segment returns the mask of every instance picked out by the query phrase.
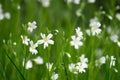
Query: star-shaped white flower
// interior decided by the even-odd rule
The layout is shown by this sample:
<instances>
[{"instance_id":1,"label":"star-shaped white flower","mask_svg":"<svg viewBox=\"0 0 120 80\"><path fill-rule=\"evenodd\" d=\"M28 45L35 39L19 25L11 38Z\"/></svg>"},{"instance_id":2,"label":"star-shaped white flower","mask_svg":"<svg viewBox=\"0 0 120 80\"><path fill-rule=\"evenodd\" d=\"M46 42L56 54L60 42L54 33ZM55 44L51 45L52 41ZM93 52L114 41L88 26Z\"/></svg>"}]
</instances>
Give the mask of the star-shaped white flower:
<instances>
[{"instance_id":1,"label":"star-shaped white flower","mask_svg":"<svg viewBox=\"0 0 120 80\"><path fill-rule=\"evenodd\" d=\"M37 46L38 48L38 44L37 43L33 44L33 41L30 41L30 45L29 50L32 54L37 54L38 52L36 49Z\"/></svg>"},{"instance_id":2,"label":"star-shaped white flower","mask_svg":"<svg viewBox=\"0 0 120 80\"><path fill-rule=\"evenodd\" d=\"M28 29L26 29L30 32L32 32L34 28L35 30L37 28L36 23L34 20L31 24L31 22L28 22Z\"/></svg>"},{"instance_id":3,"label":"star-shaped white flower","mask_svg":"<svg viewBox=\"0 0 120 80\"><path fill-rule=\"evenodd\" d=\"M71 40L70 45L75 47L75 49L78 49L80 45L81 47L83 45L82 41L79 40L81 40L80 37L72 36L71 39L72 37L72 42Z\"/></svg>"},{"instance_id":4,"label":"star-shaped white flower","mask_svg":"<svg viewBox=\"0 0 120 80\"><path fill-rule=\"evenodd\" d=\"M92 19L91 18L90 23L91 31L93 36L100 34L102 30L100 28L101 25L97 18L96 17Z\"/></svg>"},{"instance_id":5,"label":"star-shaped white flower","mask_svg":"<svg viewBox=\"0 0 120 80\"><path fill-rule=\"evenodd\" d=\"M44 50L47 46L48 48L48 44L52 44L53 46L54 42L55 41L51 40L51 39L53 35L51 33L46 36L46 35L41 33L41 35L42 39L37 41L38 44L44 44Z\"/></svg>"},{"instance_id":6,"label":"star-shaped white flower","mask_svg":"<svg viewBox=\"0 0 120 80\"><path fill-rule=\"evenodd\" d=\"M21 34L22 42L23 44L28 45L28 42L31 40L26 36L22 36Z\"/></svg>"}]
</instances>

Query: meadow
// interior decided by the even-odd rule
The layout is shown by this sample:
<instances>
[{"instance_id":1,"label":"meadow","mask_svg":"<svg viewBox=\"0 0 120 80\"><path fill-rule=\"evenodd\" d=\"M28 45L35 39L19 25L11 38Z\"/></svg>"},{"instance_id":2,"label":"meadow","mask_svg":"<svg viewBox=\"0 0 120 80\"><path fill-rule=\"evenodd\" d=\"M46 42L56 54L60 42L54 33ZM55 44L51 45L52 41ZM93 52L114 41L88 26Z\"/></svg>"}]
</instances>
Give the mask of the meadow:
<instances>
[{"instance_id":1,"label":"meadow","mask_svg":"<svg viewBox=\"0 0 120 80\"><path fill-rule=\"evenodd\" d=\"M120 80L120 0L0 0L0 80Z\"/></svg>"}]
</instances>

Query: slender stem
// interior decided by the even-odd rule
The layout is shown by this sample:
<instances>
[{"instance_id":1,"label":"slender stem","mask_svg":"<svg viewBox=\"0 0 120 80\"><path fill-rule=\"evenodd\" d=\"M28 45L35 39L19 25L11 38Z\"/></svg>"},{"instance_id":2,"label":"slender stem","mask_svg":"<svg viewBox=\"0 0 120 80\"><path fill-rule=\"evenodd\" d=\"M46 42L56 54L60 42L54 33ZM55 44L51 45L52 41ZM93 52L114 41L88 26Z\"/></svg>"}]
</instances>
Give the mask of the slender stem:
<instances>
[{"instance_id":1,"label":"slender stem","mask_svg":"<svg viewBox=\"0 0 120 80\"><path fill-rule=\"evenodd\" d=\"M17 71L18 71L21 76L23 80L25 80L24 76L23 75L19 69L18 68L13 61L6 52L6 55L11 62L14 66Z\"/></svg>"}]
</instances>

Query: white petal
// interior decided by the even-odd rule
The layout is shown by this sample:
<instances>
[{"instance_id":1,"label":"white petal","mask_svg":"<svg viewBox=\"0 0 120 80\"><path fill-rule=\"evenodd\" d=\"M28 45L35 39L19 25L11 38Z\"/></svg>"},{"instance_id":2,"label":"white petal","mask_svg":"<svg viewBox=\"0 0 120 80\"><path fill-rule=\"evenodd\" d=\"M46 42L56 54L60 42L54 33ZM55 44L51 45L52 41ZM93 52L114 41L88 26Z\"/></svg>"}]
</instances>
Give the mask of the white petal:
<instances>
[{"instance_id":1,"label":"white petal","mask_svg":"<svg viewBox=\"0 0 120 80\"><path fill-rule=\"evenodd\" d=\"M50 44L54 44L54 41L52 40L48 40L49 45Z\"/></svg>"},{"instance_id":2,"label":"white petal","mask_svg":"<svg viewBox=\"0 0 120 80\"><path fill-rule=\"evenodd\" d=\"M52 33L48 34L47 38L49 39L52 38L53 35L51 34Z\"/></svg>"},{"instance_id":3,"label":"white petal","mask_svg":"<svg viewBox=\"0 0 120 80\"><path fill-rule=\"evenodd\" d=\"M28 60L26 64L26 69L32 68L32 61L30 60Z\"/></svg>"},{"instance_id":4,"label":"white petal","mask_svg":"<svg viewBox=\"0 0 120 80\"><path fill-rule=\"evenodd\" d=\"M37 43L39 44L43 44L44 42L44 40L38 40Z\"/></svg>"}]
</instances>

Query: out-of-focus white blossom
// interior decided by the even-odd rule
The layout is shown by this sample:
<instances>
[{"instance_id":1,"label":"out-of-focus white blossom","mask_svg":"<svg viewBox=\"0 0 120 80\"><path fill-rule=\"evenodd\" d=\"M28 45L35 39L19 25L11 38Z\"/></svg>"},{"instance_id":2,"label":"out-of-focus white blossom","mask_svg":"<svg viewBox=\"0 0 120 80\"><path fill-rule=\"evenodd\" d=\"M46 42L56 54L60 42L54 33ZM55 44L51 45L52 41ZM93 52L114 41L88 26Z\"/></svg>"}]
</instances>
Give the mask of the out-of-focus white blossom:
<instances>
[{"instance_id":1,"label":"out-of-focus white blossom","mask_svg":"<svg viewBox=\"0 0 120 80\"><path fill-rule=\"evenodd\" d=\"M27 36L25 36L21 35L22 41L22 43L28 46L28 44L30 40Z\"/></svg>"},{"instance_id":2,"label":"out-of-focus white blossom","mask_svg":"<svg viewBox=\"0 0 120 80\"><path fill-rule=\"evenodd\" d=\"M32 60L35 61L36 64L43 64L43 58L39 56L36 58Z\"/></svg>"},{"instance_id":3,"label":"out-of-focus white blossom","mask_svg":"<svg viewBox=\"0 0 120 80\"><path fill-rule=\"evenodd\" d=\"M82 54L80 57L80 61L75 64L73 63L69 64L68 69L69 67L70 72L74 73L75 74L86 72L86 70L84 69L88 68L88 63L87 65L88 61L88 58L85 58L85 55Z\"/></svg>"},{"instance_id":4,"label":"out-of-focus white blossom","mask_svg":"<svg viewBox=\"0 0 120 80\"><path fill-rule=\"evenodd\" d=\"M115 17L120 21L120 13L116 13Z\"/></svg>"},{"instance_id":5,"label":"out-of-focus white blossom","mask_svg":"<svg viewBox=\"0 0 120 80\"><path fill-rule=\"evenodd\" d=\"M83 34L80 28L78 27L75 29L76 31L77 36L81 39L83 39Z\"/></svg>"},{"instance_id":6,"label":"out-of-focus white blossom","mask_svg":"<svg viewBox=\"0 0 120 80\"><path fill-rule=\"evenodd\" d=\"M4 13L4 17L7 19L10 19L11 17L11 16L9 12L5 12L7 13Z\"/></svg>"},{"instance_id":7,"label":"out-of-focus white blossom","mask_svg":"<svg viewBox=\"0 0 120 80\"><path fill-rule=\"evenodd\" d=\"M83 42L79 40L81 40L81 38L80 37L72 36L71 39L72 37L72 42L71 40L70 45L75 47L75 49L78 49L80 45L81 47L83 44Z\"/></svg>"},{"instance_id":8,"label":"out-of-focus white blossom","mask_svg":"<svg viewBox=\"0 0 120 80\"><path fill-rule=\"evenodd\" d=\"M27 69L29 69L33 67L32 62L31 60L28 60L25 67Z\"/></svg>"},{"instance_id":9,"label":"out-of-focus white blossom","mask_svg":"<svg viewBox=\"0 0 120 80\"><path fill-rule=\"evenodd\" d=\"M96 17L90 20L90 22L91 32L93 36L100 34L102 30L100 28L101 24Z\"/></svg>"},{"instance_id":10,"label":"out-of-focus white blossom","mask_svg":"<svg viewBox=\"0 0 120 80\"><path fill-rule=\"evenodd\" d=\"M30 32L34 32L32 31L37 28L36 23L34 20L31 24L31 22L28 22L28 26L27 30Z\"/></svg>"},{"instance_id":11,"label":"out-of-focus white blossom","mask_svg":"<svg viewBox=\"0 0 120 80\"><path fill-rule=\"evenodd\" d=\"M57 80L59 76L58 75L57 73L53 73L51 77L51 80Z\"/></svg>"},{"instance_id":12,"label":"out-of-focus white blossom","mask_svg":"<svg viewBox=\"0 0 120 80\"><path fill-rule=\"evenodd\" d=\"M75 74L78 74L78 70L76 68L76 64L72 63L68 65L68 67L70 71L71 72Z\"/></svg>"},{"instance_id":13,"label":"out-of-focus white blossom","mask_svg":"<svg viewBox=\"0 0 120 80\"><path fill-rule=\"evenodd\" d=\"M99 59L95 61L95 65L97 66L101 66L101 65L106 63L106 58L104 56Z\"/></svg>"},{"instance_id":14,"label":"out-of-focus white blossom","mask_svg":"<svg viewBox=\"0 0 120 80\"><path fill-rule=\"evenodd\" d=\"M38 47L38 44L36 42L34 45L33 41L30 41L30 45L29 50L32 54L37 54L38 52L36 48Z\"/></svg>"},{"instance_id":15,"label":"out-of-focus white blossom","mask_svg":"<svg viewBox=\"0 0 120 80\"><path fill-rule=\"evenodd\" d=\"M118 40L118 35L115 34L110 36L110 40L116 43Z\"/></svg>"},{"instance_id":16,"label":"out-of-focus white blossom","mask_svg":"<svg viewBox=\"0 0 120 80\"><path fill-rule=\"evenodd\" d=\"M95 3L96 0L88 0L88 3Z\"/></svg>"},{"instance_id":17,"label":"out-of-focus white blossom","mask_svg":"<svg viewBox=\"0 0 120 80\"><path fill-rule=\"evenodd\" d=\"M53 63L46 63L46 68L47 66L48 71L51 71L53 66Z\"/></svg>"},{"instance_id":18,"label":"out-of-focus white blossom","mask_svg":"<svg viewBox=\"0 0 120 80\"><path fill-rule=\"evenodd\" d=\"M42 6L45 7L49 7L50 5L50 0L39 0L37 1L41 2Z\"/></svg>"}]
</instances>

